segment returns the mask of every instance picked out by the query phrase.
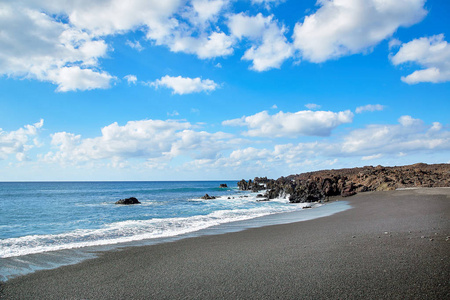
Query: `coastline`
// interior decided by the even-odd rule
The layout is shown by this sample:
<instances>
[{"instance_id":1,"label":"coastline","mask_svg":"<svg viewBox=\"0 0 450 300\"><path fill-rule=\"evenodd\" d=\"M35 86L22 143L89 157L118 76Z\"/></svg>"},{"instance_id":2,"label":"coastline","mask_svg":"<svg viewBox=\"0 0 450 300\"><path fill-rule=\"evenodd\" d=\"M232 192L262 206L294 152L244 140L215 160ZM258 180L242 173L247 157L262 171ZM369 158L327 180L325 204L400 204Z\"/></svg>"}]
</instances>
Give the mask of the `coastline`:
<instances>
[{"instance_id":1,"label":"coastline","mask_svg":"<svg viewBox=\"0 0 450 300\"><path fill-rule=\"evenodd\" d=\"M6 299L34 299L38 298L55 299L68 298L73 299L156 298L160 299L195 298L281 298L285 299L350 298L418 298L443 299L449 297L450 265L448 261L450 226L450 188L425 189L362 193L346 199L354 208L330 216L301 222L255 228L237 232L188 238L161 244L127 248L103 253L97 258L52 270L42 271L12 279L2 285L2 297Z\"/></svg>"},{"instance_id":2,"label":"coastline","mask_svg":"<svg viewBox=\"0 0 450 300\"><path fill-rule=\"evenodd\" d=\"M280 212L252 218L227 222L201 229L178 235L156 238L132 240L128 242L116 243L50 251L10 257L0 258L0 283L5 282L11 279L38 271L55 269L64 266L76 264L86 260L96 258L103 253L109 251L115 251L126 248L144 246L172 242L182 239L197 237L205 235L215 235L241 231L246 229L305 221L317 218L325 217L351 208L347 201L332 201L325 205L318 203L311 205L312 209L303 209L286 212ZM292 204L291 205L297 206L300 204Z\"/></svg>"}]
</instances>

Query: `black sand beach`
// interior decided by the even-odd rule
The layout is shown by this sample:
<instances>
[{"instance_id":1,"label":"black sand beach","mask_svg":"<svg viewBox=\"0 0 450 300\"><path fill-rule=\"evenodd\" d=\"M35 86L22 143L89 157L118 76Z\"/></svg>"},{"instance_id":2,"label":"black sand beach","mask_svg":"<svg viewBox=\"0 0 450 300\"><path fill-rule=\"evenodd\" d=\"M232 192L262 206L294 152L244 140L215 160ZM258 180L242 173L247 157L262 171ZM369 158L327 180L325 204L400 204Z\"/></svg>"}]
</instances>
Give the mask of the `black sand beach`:
<instances>
[{"instance_id":1,"label":"black sand beach","mask_svg":"<svg viewBox=\"0 0 450 300\"><path fill-rule=\"evenodd\" d=\"M168 243L149 246L135 247L104 253L98 258L48 271L41 271L13 279L2 285L1 299L361 299L450 299L450 188L426 189L364 193L345 199L351 202L352 209L327 217L296 223L263 227L227 234L190 238Z\"/></svg>"}]
</instances>

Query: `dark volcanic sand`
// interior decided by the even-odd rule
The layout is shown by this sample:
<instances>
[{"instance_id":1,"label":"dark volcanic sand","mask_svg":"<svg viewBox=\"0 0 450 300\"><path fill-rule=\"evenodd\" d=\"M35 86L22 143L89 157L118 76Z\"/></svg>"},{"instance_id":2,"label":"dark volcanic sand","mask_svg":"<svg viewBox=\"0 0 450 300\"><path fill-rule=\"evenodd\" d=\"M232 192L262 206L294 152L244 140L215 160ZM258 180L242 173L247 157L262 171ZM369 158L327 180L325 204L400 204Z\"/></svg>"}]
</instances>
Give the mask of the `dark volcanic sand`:
<instances>
[{"instance_id":1,"label":"dark volcanic sand","mask_svg":"<svg viewBox=\"0 0 450 300\"><path fill-rule=\"evenodd\" d=\"M450 299L450 239L450 188L400 191L363 193L348 199L354 208L328 217L303 222L245 230L241 232L191 238L163 244L129 248L119 251L108 252L95 259L49 271L41 271L13 279L2 286L4 299L225 299L353 299L357 298L376 299Z\"/></svg>"}]
</instances>

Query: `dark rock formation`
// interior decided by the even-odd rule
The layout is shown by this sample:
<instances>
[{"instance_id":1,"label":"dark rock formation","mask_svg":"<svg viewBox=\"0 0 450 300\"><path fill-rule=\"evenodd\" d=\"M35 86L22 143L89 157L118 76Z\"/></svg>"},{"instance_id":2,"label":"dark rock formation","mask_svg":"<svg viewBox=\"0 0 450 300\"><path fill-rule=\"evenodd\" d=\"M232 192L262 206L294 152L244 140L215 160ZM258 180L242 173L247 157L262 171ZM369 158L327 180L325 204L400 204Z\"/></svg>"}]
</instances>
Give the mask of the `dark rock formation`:
<instances>
[{"instance_id":1,"label":"dark rock formation","mask_svg":"<svg viewBox=\"0 0 450 300\"><path fill-rule=\"evenodd\" d=\"M129 197L131 198L121 199L114 203L117 204L129 205L134 204L140 204L140 203L137 198L133 197Z\"/></svg>"},{"instance_id":2,"label":"dark rock formation","mask_svg":"<svg viewBox=\"0 0 450 300\"><path fill-rule=\"evenodd\" d=\"M294 203L305 202L312 202L340 195L344 197L351 196L359 192L394 190L398 188L419 187L450 187L450 164L439 164L429 165L421 163L407 166L393 167L387 167L379 166L375 167L369 166L358 168L319 171L281 177L276 180L256 177L254 181L250 181L241 180L238 184L239 190L247 190L256 191L267 189L266 198L272 199L289 195L289 201Z\"/></svg>"},{"instance_id":3,"label":"dark rock formation","mask_svg":"<svg viewBox=\"0 0 450 300\"><path fill-rule=\"evenodd\" d=\"M223 188L227 188L228 187L227 184L220 184L220 186L218 187Z\"/></svg>"},{"instance_id":4,"label":"dark rock formation","mask_svg":"<svg viewBox=\"0 0 450 300\"><path fill-rule=\"evenodd\" d=\"M257 192L265 189L265 187L259 179L260 178L255 178L255 181L252 181L251 178L248 182L243 179L237 183L238 186L240 190L250 190L254 192Z\"/></svg>"},{"instance_id":5,"label":"dark rock formation","mask_svg":"<svg viewBox=\"0 0 450 300\"><path fill-rule=\"evenodd\" d=\"M213 196L209 196L208 194L206 194L202 197L200 198L206 200L216 199L217 198Z\"/></svg>"}]
</instances>

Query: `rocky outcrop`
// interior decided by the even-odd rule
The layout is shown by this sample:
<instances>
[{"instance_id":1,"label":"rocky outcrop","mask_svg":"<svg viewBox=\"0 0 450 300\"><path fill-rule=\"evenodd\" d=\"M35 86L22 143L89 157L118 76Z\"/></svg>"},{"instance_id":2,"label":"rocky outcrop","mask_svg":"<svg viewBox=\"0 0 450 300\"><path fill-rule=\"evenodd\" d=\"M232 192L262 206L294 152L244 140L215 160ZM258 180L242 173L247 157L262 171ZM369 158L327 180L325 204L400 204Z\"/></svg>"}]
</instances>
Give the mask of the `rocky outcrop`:
<instances>
[{"instance_id":1,"label":"rocky outcrop","mask_svg":"<svg viewBox=\"0 0 450 300\"><path fill-rule=\"evenodd\" d=\"M139 204L142 202L139 202L137 198L133 197L129 197L131 198L121 199L114 203L117 204L128 205L135 204Z\"/></svg>"},{"instance_id":2,"label":"rocky outcrop","mask_svg":"<svg viewBox=\"0 0 450 300\"><path fill-rule=\"evenodd\" d=\"M220 186L218 187L223 188L228 188L227 184L220 184Z\"/></svg>"},{"instance_id":3,"label":"rocky outcrop","mask_svg":"<svg viewBox=\"0 0 450 300\"><path fill-rule=\"evenodd\" d=\"M252 182L251 178L248 182L243 179L237 183L238 186L240 190L250 190L254 192L258 192L266 189L264 180L268 181L266 176L265 178L261 179L257 177Z\"/></svg>"},{"instance_id":4,"label":"rocky outcrop","mask_svg":"<svg viewBox=\"0 0 450 300\"><path fill-rule=\"evenodd\" d=\"M340 195L344 197L348 197L360 192L394 190L399 188L420 187L450 187L450 164L439 164L429 165L421 163L412 165L396 167L370 166L359 168L332 170L325 170L281 177L276 180L256 177L253 181L249 181L241 180L238 184L239 189L244 190L250 190L256 192L267 188L266 198L272 199L289 195L289 201L294 203L303 202L312 202L327 198L327 197Z\"/></svg>"},{"instance_id":5,"label":"rocky outcrop","mask_svg":"<svg viewBox=\"0 0 450 300\"><path fill-rule=\"evenodd\" d=\"M208 194L206 194L202 197L200 198L204 200L210 200L215 199L217 198L213 196L209 196Z\"/></svg>"}]
</instances>

